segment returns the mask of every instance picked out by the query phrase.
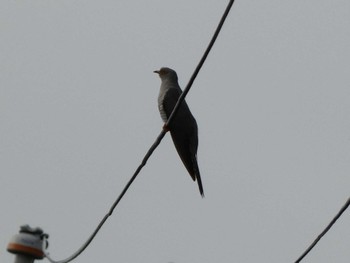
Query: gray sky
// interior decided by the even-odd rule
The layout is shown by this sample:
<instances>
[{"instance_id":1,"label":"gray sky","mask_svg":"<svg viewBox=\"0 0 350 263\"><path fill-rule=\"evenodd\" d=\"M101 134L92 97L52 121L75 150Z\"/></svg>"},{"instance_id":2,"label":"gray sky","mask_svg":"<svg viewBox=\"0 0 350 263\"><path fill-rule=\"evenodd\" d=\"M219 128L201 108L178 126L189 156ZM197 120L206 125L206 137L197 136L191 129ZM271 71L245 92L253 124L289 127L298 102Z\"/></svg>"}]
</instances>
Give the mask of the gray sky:
<instances>
[{"instance_id":1,"label":"gray sky","mask_svg":"<svg viewBox=\"0 0 350 263\"><path fill-rule=\"evenodd\" d=\"M236 0L219 38L187 97L187 101L199 125L199 161L206 198L202 198L179 158L168 134L113 214L90 246L75 262L157 262L161 263L264 262L293 262L319 233L337 212L349 196L350 172L350 26L350 2L345 0L324 1ZM181 87L185 86L200 58L226 6L228 1L162 1L158 0L142 1L39 0L35 1L0 1L0 117L1 121L0 152L1 262L13 262L14 257L5 251L6 245L22 224L42 227L50 236L49 252L54 259L63 259L70 255L85 241L112 204L161 130L162 125L156 102L161 80L152 71L166 65L178 71ZM350 262L350 214L348 210L330 232L303 262Z\"/></svg>"}]
</instances>

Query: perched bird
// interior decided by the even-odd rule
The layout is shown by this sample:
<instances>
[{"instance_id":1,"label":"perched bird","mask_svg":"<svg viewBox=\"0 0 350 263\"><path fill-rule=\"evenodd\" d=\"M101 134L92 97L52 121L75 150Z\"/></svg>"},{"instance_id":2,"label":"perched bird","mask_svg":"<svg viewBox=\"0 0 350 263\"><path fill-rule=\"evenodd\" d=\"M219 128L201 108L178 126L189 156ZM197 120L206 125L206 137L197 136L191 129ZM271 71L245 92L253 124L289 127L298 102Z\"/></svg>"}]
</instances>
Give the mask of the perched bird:
<instances>
[{"instance_id":1,"label":"perched bird","mask_svg":"<svg viewBox=\"0 0 350 263\"><path fill-rule=\"evenodd\" d=\"M191 113L186 101L183 101L169 126L164 126L164 129L169 130L176 149L184 165L194 181L197 181L200 193L204 198L204 193L197 161L198 137L198 127L195 119ZM162 120L166 123L182 92L181 88L179 87L177 73L169 68L163 67L159 70L153 71L161 77L161 84L158 99L158 106Z\"/></svg>"}]
</instances>

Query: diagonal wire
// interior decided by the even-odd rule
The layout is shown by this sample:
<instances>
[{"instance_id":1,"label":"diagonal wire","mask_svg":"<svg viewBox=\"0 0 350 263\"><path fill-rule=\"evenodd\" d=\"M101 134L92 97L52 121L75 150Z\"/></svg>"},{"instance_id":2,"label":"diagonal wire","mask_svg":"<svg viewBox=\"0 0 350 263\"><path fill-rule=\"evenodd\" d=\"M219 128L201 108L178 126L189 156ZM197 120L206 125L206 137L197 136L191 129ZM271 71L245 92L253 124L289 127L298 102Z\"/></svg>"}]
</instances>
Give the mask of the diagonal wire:
<instances>
[{"instance_id":1,"label":"diagonal wire","mask_svg":"<svg viewBox=\"0 0 350 263\"><path fill-rule=\"evenodd\" d=\"M44 253L48 260L52 263L67 263L71 261L81 254L87 247L92 241L106 221L112 214L114 210L125 194L142 169L146 164L148 160L154 151L158 146L167 132L164 128L156 139L156 140L151 147L147 152L142 161L116 200L111 207L108 213L104 217L91 235L83 245L72 255L66 259L58 261L53 260L49 255L49 254L46 250L46 246L47 242L46 237L44 237L43 248ZM186 87L181 95L178 100L174 108L165 125L167 126L170 124L178 110L180 105L189 91L195 79L203 65L210 51L216 40L230 10L235 0L230 0L220 21L215 32L207 48L190 79Z\"/></svg>"},{"instance_id":2,"label":"diagonal wire","mask_svg":"<svg viewBox=\"0 0 350 263\"><path fill-rule=\"evenodd\" d=\"M320 240L329 230L333 225L340 217L347 208L349 207L350 203L350 197L337 214L327 226L321 233L306 250L295 262L296 263L298 263L302 261L303 259L313 248Z\"/></svg>"},{"instance_id":3,"label":"diagonal wire","mask_svg":"<svg viewBox=\"0 0 350 263\"><path fill-rule=\"evenodd\" d=\"M189 91L193 83L204 63L211 49L214 44L221 29L230 10L235 0L231 0L228 5L221 19L207 48L196 68L191 77L186 87L181 95L178 100L171 114L170 115L168 120L166 124L168 126L170 122L171 122L179 107L182 102Z\"/></svg>"}]
</instances>

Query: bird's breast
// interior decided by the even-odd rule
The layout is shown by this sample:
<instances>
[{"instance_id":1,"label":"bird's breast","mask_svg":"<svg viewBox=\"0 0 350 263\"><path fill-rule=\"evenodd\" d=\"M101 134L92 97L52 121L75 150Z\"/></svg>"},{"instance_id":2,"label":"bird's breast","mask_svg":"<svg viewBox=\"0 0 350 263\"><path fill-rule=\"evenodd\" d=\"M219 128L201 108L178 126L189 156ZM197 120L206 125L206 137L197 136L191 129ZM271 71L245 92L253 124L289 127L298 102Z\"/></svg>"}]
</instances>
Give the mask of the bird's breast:
<instances>
[{"instance_id":1,"label":"bird's breast","mask_svg":"<svg viewBox=\"0 0 350 263\"><path fill-rule=\"evenodd\" d=\"M167 91L167 89L166 89L162 87L161 87L158 97L158 108L160 113L161 119L162 117L163 122L167 122L167 116L164 108L164 104L162 103L164 103L165 95Z\"/></svg>"}]
</instances>

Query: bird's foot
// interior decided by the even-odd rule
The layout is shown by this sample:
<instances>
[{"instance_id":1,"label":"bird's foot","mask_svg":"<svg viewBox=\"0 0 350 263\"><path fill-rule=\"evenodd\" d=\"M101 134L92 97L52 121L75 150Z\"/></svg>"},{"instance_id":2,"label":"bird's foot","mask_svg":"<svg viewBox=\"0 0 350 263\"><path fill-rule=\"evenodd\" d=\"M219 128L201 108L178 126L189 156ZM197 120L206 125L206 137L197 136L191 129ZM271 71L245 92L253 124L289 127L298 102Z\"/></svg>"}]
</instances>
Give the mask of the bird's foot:
<instances>
[{"instance_id":1,"label":"bird's foot","mask_svg":"<svg viewBox=\"0 0 350 263\"><path fill-rule=\"evenodd\" d=\"M166 133L167 132L170 130L167 124L166 123L163 125L163 129Z\"/></svg>"}]
</instances>

